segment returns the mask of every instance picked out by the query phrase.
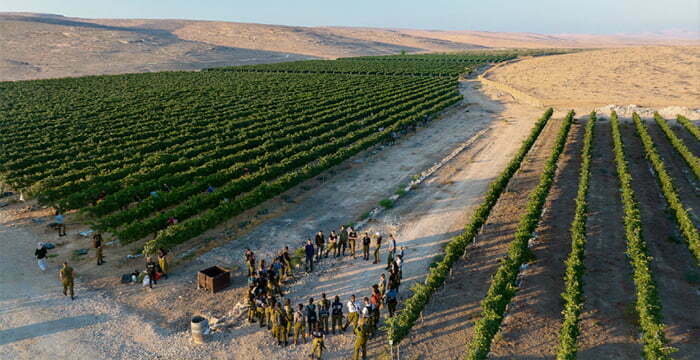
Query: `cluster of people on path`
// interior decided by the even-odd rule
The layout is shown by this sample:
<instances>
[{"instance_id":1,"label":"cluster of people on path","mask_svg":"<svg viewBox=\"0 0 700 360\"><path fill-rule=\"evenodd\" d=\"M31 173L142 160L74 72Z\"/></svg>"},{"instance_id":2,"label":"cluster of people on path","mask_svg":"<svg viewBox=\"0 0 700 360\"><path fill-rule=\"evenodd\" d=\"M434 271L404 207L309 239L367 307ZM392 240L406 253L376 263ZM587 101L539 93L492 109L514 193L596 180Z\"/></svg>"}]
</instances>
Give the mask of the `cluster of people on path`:
<instances>
[{"instance_id":1,"label":"cluster of people on path","mask_svg":"<svg viewBox=\"0 0 700 360\"><path fill-rule=\"evenodd\" d=\"M255 254L247 248L244 255L248 270L248 321L268 328L280 346L294 345L307 342L308 337L312 343L311 358L321 358L325 347L325 338L327 334L345 333L348 327L352 325L355 342L353 359L366 359L366 341L376 335L381 317L381 310L385 309L386 317L393 317L398 304L398 291L401 283L403 258L405 248L397 248L395 238L390 234L391 245L388 252L386 269L389 273L388 280L385 273L381 274L377 283L372 285L370 294L359 301L353 294L344 304L337 295L331 301L324 292L316 304L313 298L308 298L308 303L292 305L290 299L283 299L284 294L280 286L286 280L292 278L292 266L287 246L277 255L268 267L262 259L257 272ZM306 272L312 272L315 263L324 258L347 256L356 257L356 244L361 240L363 260L369 261L372 239L366 231L360 239L352 227L341 226L339 232L331 231L327 239L321 231L315 235L314 240L308 239L304 248ZM374 264L380 263L379 254L382 243L381 233L376 233L374 239Z\"/></svg>"}]
</instances>

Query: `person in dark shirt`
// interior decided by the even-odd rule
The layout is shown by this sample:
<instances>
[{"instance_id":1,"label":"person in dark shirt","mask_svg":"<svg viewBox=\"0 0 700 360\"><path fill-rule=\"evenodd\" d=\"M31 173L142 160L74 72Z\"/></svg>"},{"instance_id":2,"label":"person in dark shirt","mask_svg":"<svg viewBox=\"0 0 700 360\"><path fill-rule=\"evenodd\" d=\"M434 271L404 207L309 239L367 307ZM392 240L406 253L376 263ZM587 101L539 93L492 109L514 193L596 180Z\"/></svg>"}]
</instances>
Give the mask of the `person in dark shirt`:
<instances>
[{"instance_id":1,"label":"person in dark shirt","mask_svg":"<svg viewBox=\"0 0 700 360\"><path fill-rule=\"evenodd\" d=\"M324 248L325 240L324 235L322 231L320 231L316 234L315 239L315 244L317 253L316 260L319 261L324 252Z\"/></svg>"},{"instance_id":2,"label":"person in dark shirt","mask_svg":"<svg viewBox=\"0 0 700 360\"><path fill-rule=\"evenodd\" d=\"M305 270L308 272L312 272L313 270L314 255L315 251L314 247L311 241L311 239L308 239L306 244L305 247Z\"/></svg>"},{"instance_id":3,"label":"person in dark shirt","mask_svg":"<svg viewBox=\"0 0 700 360\"><path fill-rule=\"evenodd\" d=\"M151 256L147 258L146 269L147 274L149 277L149 288L153 289L152 288L152 284L157 284L156 277L156 263L152 260Z\"/></svg>"},{"instance_id":4,"label":"person in dark shirt","mask_svg":"<svg viewBox=\"0 0 700 360\"><path fill-rule=\"evenodd\" d=\"M40 242L35 250L35 257L37 258L37 262L39 267L42 272L46 270L46 265L47 251L48 251L44 244Z\"/></svg>"},{"instance_id":5,"label":"person in dark shirt","mask_svg":"<svg viewBox=\"0 0 700 360\"><path fill-rule=\"evenodd\" d=\"M336 332L336 324L340 332L343 331L343 305L340 300L339 296L335 296L333 303L331 305L332 330L333 334L337 333Z\"/></svg>"}]
</instances>

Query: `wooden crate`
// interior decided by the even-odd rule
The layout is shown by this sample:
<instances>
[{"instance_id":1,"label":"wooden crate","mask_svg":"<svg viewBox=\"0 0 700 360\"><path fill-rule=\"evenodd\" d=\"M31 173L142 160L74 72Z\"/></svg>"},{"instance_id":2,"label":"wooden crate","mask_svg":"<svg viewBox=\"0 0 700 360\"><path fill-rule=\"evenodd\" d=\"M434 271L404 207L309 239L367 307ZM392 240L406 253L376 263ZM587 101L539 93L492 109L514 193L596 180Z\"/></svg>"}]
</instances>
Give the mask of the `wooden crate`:
<instances>
[{"instance_id":1,"label":"wooden crate","mask_svg":"<svg viewBox=\"0 0 700 360\"><path fill-rule=\"evenodd\" d=\"M220 291L224 289L230 285L230 272L228 269L218 266L215 266L202 270L197 273L197 288L204 289L212 293Z\"/></svg>"}]
</instances>

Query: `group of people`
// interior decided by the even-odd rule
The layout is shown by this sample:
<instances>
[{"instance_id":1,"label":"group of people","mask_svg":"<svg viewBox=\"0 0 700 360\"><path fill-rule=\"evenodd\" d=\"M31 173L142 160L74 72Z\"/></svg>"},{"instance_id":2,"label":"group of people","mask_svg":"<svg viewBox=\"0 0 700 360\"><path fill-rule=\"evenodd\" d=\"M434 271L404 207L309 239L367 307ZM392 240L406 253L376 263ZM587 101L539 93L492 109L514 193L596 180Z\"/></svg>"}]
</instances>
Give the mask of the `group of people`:
<instances>
[{"instance_id":1,"label":"group of people","mask_svg":"<svg viewBox=\"0 0 700 360\"><path fill-rule=\"evenodd\" d=\"M380 261L380 251L382 246L383 238L379 232L375 233L374 239L365 231L360 239L357 231L351 227L340 226L340 231L331 230L327 238L322 231L318 232L313 239L307 239L304 249L305 259L305 270L308 272L313 272L314 264L322 259L331 256L336 258L346 256L346 251L354 259L357 253L358 245L361 246L362 256L363 260L370 261L370 247L374 242L373 257L373 264L378 264ZM387 270L394 259L401 265L403 253L397 255L397 248L394 236L389 234L391 245L389 249L387 261Z\"/></svg>"},{"instance_id":2,"label":"group of people","mask_svg":"<svg viewBox=\"0 0 700 360\"><path fill-rule=\"evenodd\" d=\"M390 245L387 257L388 280L385 273L381 274L377 283L372 285L370 295L359 300L353 295L343 304L338 295L331 300L323 293L320 300L315 303L313 298L308 298L308 303L292 305L290 299L283 299L284 294L280 286L288 279L292 278L291 258L287 246L277 255L268 267L262 259L257 269L255 254L248 248L245 252L245 260L248 270L248 322L253 323L258 322L261 327L267 327L280 346L303 343L309 338L313 344L311 357L320 359L325 348L325 335L345 333L351 325L355 340L353 359L366 359L366 341L375 335L381 318L381 312L384 308L387 317L393 317L398 304L398 291L401 283L403 258L405 248L398 248L394 236L390 235ZM352 227L341 226L339 232L331 231L327 238L319 231L313 241L308 238L304 250L306 272L312 272L315 263L323 258L347 256L356 256L356 244L361 240L364 261L369 261L372 239L366 231L360 239ZM380 263L379 254L382 243L381 233L376 233L374 239L374 264Z\"/></svg>"}]
</instances>

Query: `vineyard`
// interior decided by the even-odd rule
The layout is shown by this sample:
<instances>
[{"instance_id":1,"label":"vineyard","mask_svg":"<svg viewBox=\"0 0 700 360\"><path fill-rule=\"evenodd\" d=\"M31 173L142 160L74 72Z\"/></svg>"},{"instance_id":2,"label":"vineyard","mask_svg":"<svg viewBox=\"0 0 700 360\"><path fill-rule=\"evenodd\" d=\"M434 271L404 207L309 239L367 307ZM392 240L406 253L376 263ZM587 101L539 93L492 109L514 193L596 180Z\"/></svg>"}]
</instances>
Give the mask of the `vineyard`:
<instances>
[{"instance_id":1,"label":"vineyard","mask_svg":"<svg viewBox=\"0 0 700 360\"><path fill-rule=\"evenodd\" d=\"M62 211L79 210L97 229L115 234L124 245L152 236L144 249L171 248L206 231L373 145L390 140L461 99L457 86L457 76L484 62L504 61L512 55L468 55L431 57L429 61L398 57L396 61L367 60L310 61L216 69L196 73L172 72L5 83L0 83L0 175L3 183ZM178 220L177 225L168 226L168 219Z\"/></svg>"},{"instance_id":2,"label":"vineyard","mask_svg":"<svg viewBox=\"0 0 700 360\"><path fill-rule=\"evenodd\" d=\"M463 233L449 241L443 259L430 270L424 283L417 284L397 316L388 322L387 334L390 344L407 344L403 351L426 358L556 357L560 359L599 358L650 359L693 358L700 356L700 345L695 335L700 327L700 301L695 294L700 284L697 252L700 202L696 169L700 147L696 137L697 126L682 116L672 122L658 115L646 121L636 114L630 119L619 119L614 112L609 120L594 113L577 121L572 111L563 120L553 119L551 108L543 115L501 176L493 181L481 205L474 212ZM450 327L449 336L433 336ZM458 311L459 317L445 315ZM463 346L454 346L458 337Z\"/></svg>"}]
</instances>

